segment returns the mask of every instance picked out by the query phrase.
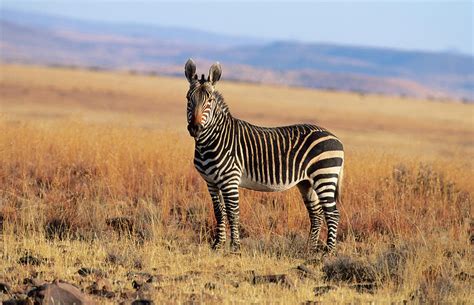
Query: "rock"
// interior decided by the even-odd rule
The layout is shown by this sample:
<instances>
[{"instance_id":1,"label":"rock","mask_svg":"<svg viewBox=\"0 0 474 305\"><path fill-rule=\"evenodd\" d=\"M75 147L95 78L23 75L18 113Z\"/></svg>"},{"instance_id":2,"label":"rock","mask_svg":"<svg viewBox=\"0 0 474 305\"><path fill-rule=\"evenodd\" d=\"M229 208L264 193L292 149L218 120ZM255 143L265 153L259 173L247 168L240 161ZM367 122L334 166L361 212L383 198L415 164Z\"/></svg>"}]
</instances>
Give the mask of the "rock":
<instances>
[{"instance_id":1,"label":"rock","mask_svg":"<svg viewBox=\"0 0 474 305\"><path fill-rule=\"evenodd\" d=\"M116 295L116 293L112 291L106 290L93 289L89 291L90 294L101 297L109 298L114 298Z\"/></svg>"},{"instance_id":2,"label":"rock","mask_svg":"<svg viewBox=\"0 0 474 305\"><path fill-rule=\"evenodd\" d=\"M105 290L112 290L112 286L110 282L106 279L100 278L102 279L98 279L93 285L98 289Z\"/></svg>"},{"instance_id":3,"label":"rock","mask_svg":"<svg viewBox=\"0 0 474 305\"><path fill-rule=\"evenodd\" d=\"M150 294L141 290L134 291L128 290L129 291L124 291L120 293L120 297L121 299L130 300L139 300L146 301L150 298ZM130 304L129 301L127 302L122 302L125 304ZM139 304L141 303L136 303Z\"/></svg>"},{"instance_id":4,"label":"rock","mask_svg":"<svg viewBox=\"0 0 474 305\"><path fill-rule=\"evenodd\" d=\"M33 265L37 266L42 264L46 262L47 261L43 258L34 256L30 254L25 254L27 255L22 256L18 261L19 264L26 265Z\"/></svg>"},{"instance_id":5,"label":"rock","mask_svg":"<svg viewBox=\"0 0 474 305\"><path fill-rule=\"evenodd\" d=\"M463 271L462 271L454 276L461 281L470 281L474 280L474 275L467 273Z\"/></svg>"},{"instance_id":6,"label":"rock","mask_svg":"<svg viewBox=\"0 0 474 305\"><path fill-rule=\"evenodd\" d=\"M120 265L123 265L123 267L126 263L126 258L123 256L118 254L112 253L108 253L108 254L105 260L108 263Z\"/></svg>"},{"instance_id":7,"label":"rock","mask_svg":"<svg viewBox=\"0 0 474 305\"><path fill-rule=\"evenodd\" d=\"M145 283L142 287L140 287L139 291L144 292L150 292L157 289L158 288L149 283Z\"/></svg>"},{"instance_id":8,"label":"rock","mask_svg":"<svg viewBox=\"0 0 474 305\"><path fill-rule=\"evenodd\" d=\"M64 220L55 218L47 222L44 227L45 235L46 239L52 239L57 238L61 240L66 239L69 233L70 233L71 227L69 223Z\"/></svg>"},{"instance_id":9,"label":"rock","mask_svg":"<svg viewBox=\"0 0 474 305\"><path fill-rule=\"evenodd\" d=\"M31 289L36 289L41 286L47 284L47 282L41 279L34 277L30 277L28 278L24 278L22 284L23 282L23 286L19 287L20 291L27 292L33 290Z\"/></svg>"},{"instance_id":10,"label":"rock","mask_svg":"<svg viewBox=\"0 0 474 305\"><path fill-rule=\"evenodd\" d=\"M3 304L3 302L11 299L11 295L7 295L7 294L0 293L0 304Z\"/></svg>"},{"instance_id":11,"label":"rock","mask_svg":"<svg viewBox=\"0 0 474 305\"><path fill-rule=\"evenodd\" d=\"M335 288L337 287L328 285L324 285L322 286L318 286L314 288L314 289L315 296L320 296L326 293L327 293L332 290L337 289Z\"/></svg>"},{"instance_id":12,"label":"rock","mask_svg":"<svg viewBox=\"0 0 474 305\"><path fill-rule=\"evenodd\" d=\"M198 276L202 275L202 272L201 271L197 271L191 270L192 271L187 271L189 272L185 273L191 276Z\"/></svg>"},{"instance_id":13,"label":"rock","mask_svg":"<svg viewBox=\"0 0 474 305\"><path fill-rule=\"evenodd\" d=\"M138 290L146 283L143 280L137 279L132 281L132 287L137 290Z\"/></svg>"},{"instance_id":14,"label":"rock","mask_svg":"<svg viewBox=\"0 0 474 305\"><path fill-rule=\"evenodd\" d=\"M29 285L34 287L38 287L43 285L46 284L47 284L47 282L41 279L33 277L34 278L26 278L23 280L23 284L25 285Z\"/></svg>"},{"instance_id":15,"label":"rock","mask_svg":"<svg viewBox=\"0 0 474 305\"><path fill-rule=\"evenodd\" d=\"M11 288L8 284L4 283L0 283L0 292L6 294L10 294Z\"/></svg>"},{"instance_id":16,"label":"rock","mask_svg":"<svg viewBox=\"0 0 474 305\"><path fill-rule=\"evenodd\" d=\"M140 281L135 281L135 279L132 283L132 287L137 290L143 292L149 292L155 289L155 288L151 283Z\"/></svg>"},{"instance_id":17,"label":"rock","mask_svg":"<svg viewBox=\"0 0 474 305\"><path fill-rule=\"evenodd\" d=\"M16 299L21 300L26 300L28 297L28 295L24 293L20 292L15 292L15 295Z\"/></svg>"},{"instance_id":18,"label":"rock","mask_svg":"<svg viewBox=\"0 0 474 305\"><path fill-rule=\"evenodd\" d=\"M125 217L113 217L115 218L110 218L106 220L106 224L113 228L113 229L119 233L132 234L134 229L134 223L132 219Z\"/></svg>"},{"instance_id":19,"label":"rock","mask_svg":"<svg viewBox=\"0 0 474 305\"><path fill-rule=\"evenodd\" d=\"M325 275L325 280L328 281L339 282L343 282L350 283L354 281L364 283L371 282L369 283L375 282L376 279L374 266L371 265L365 262L354 259L348 256L339 256L339 257L325 261L322 270Z\"/></svg>"},{"instance_id":20,"label":"rock","mask_svg":"<svg viewBox=\"0 0 474 305\"><path fill-rule=\"evenodd\" d=\"M143 261L142 263L141 259L135 259L133 263L133 267L137 269L143 269Z\"/></svg>"},{"instance_id":21,"label":"rock","mask_svg":"<svg viewBox=\"0 0 474 305\"><path fill-rule=\"evenodd\" d=\"M204 288L211 290L212 290L216 289L217 285L216 284L211 282L207 282L204 286Z\"/></svg>"},{"instance_id":22,"label":"rock","mask_svg":"<svg viewBox=\"0 0 474 305\"><path fill-rule=\"evenodd\" d=\"M99 269L84 267L83 267L78 270L78 274L85 277L85 276L94 275L99 277L103 277L107 274L103 271Z\"/></svg>"},{"instance_id":23,"label":"rock","mask_svg":"<svg viewBox=\"0 0 474 305\"><path fill-rule=\"evenodd\" d=\"M112 291L102 290L96 290L95 292L94 290L92 294L96 295L96 296L108 298L108 299L115 298L116 294L116 293Z\"/></svg>"},{"instance_id":24,"label":"rock","mask_svg":"<svg viewBox=\"0 0 474 305\"><path fill-rule=\"evenodd\" d=\"M150 284L155 284L164 281L167 277L163 275L153 275L149 273L145 272L130 272L126 275L129 279L133 279L132 282L132 286L134 289L143 291L146 290L154 289L154 286Z\"/></svg>"},{"instance_id":25,"label":"rock","mask_svg":"<svg viewBox=\"0 0 474 305\"><path fill-rule=\"evenodd\" d=\"M96 281L90 286L86 289L88 293L98 296L103 297L110 298L114 298L116 294L112 290L112 286L108 280L106 279L99 279Z\"/></svg>"},{"instance_id":26,"label":"rock","mask_svg":"<svg viewBox=\"0 0 474 305\"><path fill-rule=\"evenodd\" d=\"M306 266L302 264L302 265L297 266L297 269L307 274L314 274L314 272L312 271Z\"/></svg>"},{"instance_id":27,"label":"rock","mask_svg":"<svg viewBox=\"0 0 474 305\"><path fill-rule=\"evenodd\" d=\"M291 279L286 274L268 275L257 275L253 274L252 284L257 285L255 284L271 283L275 283L287 288L291 289L295 288L295 285Z\"/></svg>"},{"instance_id":28,"label":"rock","mask_svg":"<svg viewBox=\"0 0 474 305\"><path fill-rule=\"evenodd\" d=\"M179 282L182 281L186 281L190 279L192 277L188 274L182 274L184 275L180 275L173 278L173 281Z\"/></svg>"},{"instance_id":29,"label":"rock","mask_svg":"<svg viewBox=\"0 0 474 305\"><path fill-rule=\"evenodd\" d=\"M52 283L43 285L29 292L29 297L33 297L35 304L50 305L59 304L66 305L70 304L71 305L91 305L96 303L86 295L81 292L78 288L71 284L57 280Z\"/></svg>"},{"instance_id":30,"label":"rock","mask_svg":"<svg viewBox=\"0 0 474 305\"><path fill-rule=\"evenodd\" d=\"M222 303L222 299L220 297L206 293L207 292L202 292L200 293L192 293L188 295L188 299L183 304L189 305L200 304L217 304Z\"/></svg>"},{"instance_id":31,"label":"rock","mask_svg":"<svg viewBox=\"0 0 474 305\"><path fill-rule=\"evenodd\" d=\"M127 274L127 278L130 279L138 277L151 277L152 275L152 274L145 272L141 272L129 271Z\"/></svg>"},{"instance_id":32,"label":"rock","mask_svg":"<svg viewBox=\"0 0 474 305\"><path fill-rule=\"evenodd\" d=\"M154 305L154 302L152 300L146 299L138 299L140 300L136 300L131 303L131 305Z\"/></svg>"},{"instance_id":33,"label":"rock","mask_svg":"<svg viewBox=\"0 0 474 305\"><path fill-rule=\"evenodd\" d=\"M136 291L128 290L126 291L122 291L120 294L120 298L125 299L135 299L140 298L140 294Z\"/></svg>"},{"instance_id":34,"label":"rock","mask_svg":"<svg viewBox=\"0 0 474 305\"><path fill-rule=\"evenodd\" d=\"M356 290L357 292L362 293L369 293L373 294L375 291L377 287L377 286L375 282L371 282L369 283L357 283L350 286L352 288Z\"/></svg>"},{"instance_id":35,"label":"rock","mask_svg":"<svg viewBox=\"0 0 474 305\"><path fill-rule=\"evenodd\" d=\"M24 299L12 299L2 302L3 305L34 305L34 303L30 298L26 298Z\"/></svg>"},{"instance_id":36,"label":"rock","mask_svg":"<svg viewBox=\"0 0 474 305\"><path fill-rule=\"evenodd\" d=\"M321 256L319 256L317 257L311 258L306 260L306 261L302 264L307 266L308 265L317 266L323 262L323 260Z\"/></svg>"},{"instance_id":37,"label":"rock","mask_svg":"<svg viewBox=\"0 0 474 305\"><path fill-rule=\"evenodd\" d=\"M316 276L315 272L310 269L310 268L303 264L301 265L300 265L295 268L298 273L300 278L308 278L315 279L316 277Z\"/></svg>"},{"instance_id":38,"label":"rock","mask_svg":"<svg viewBox=\"0 0 474 305\"><path fill-rule=\"evenodd\" d=\"M165 280L166 280L166 276L162 275L154 275L152 276L145 281L148 283L154 283L161 282Z\"/></svg>"}]
</instances>

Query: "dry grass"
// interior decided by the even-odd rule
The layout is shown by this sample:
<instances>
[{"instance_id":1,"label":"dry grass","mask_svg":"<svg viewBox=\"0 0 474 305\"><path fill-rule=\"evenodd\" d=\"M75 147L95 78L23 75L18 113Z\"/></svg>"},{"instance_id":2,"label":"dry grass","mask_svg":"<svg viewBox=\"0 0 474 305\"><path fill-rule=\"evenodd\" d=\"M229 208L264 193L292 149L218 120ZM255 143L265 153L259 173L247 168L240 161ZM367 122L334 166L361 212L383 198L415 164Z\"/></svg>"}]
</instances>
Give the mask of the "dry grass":
<instances>
[{"instance_id":1,"label":"dry grass","mask_svg":"<svg viewBox=\"0 0 474 305\"><path fill-rule=\"evenodd\" d=\"M294 303L316 300L328 302L402 301L465 302L473 298L472 214L474 135L472 123L473 106L468 105L307 90L223 83L221 89L235 115L259 124L274 125L298 122L317 122L335 131L345 143L347 154L338 254L335 258L308 263L314 272L312 277L304 278L294 268L312 257L306 250L306 239L309 223L305 209L297 191L269 194L242 190L241 201L243 252L241 257L210 251L208 246L214 225L214 218L205 185L192 166L193 142L184 132L184 98L186 86L185 80L80 71L2 65L0 87L2 116L0 122L0 212L3 218L0 270L0 278L19 290L23 280L38 271L43 279L61 278L86 287L93 282L93 276L83 278L76 274L80 266L105 270L116 293L132 290L130 271L145 272L161 276L150 296L161 301L246 302L266 302ZM275 284L252 285L251 270L258 274L287 274L294 283L294 289ZM40 266L22 266L17 261L27 253L46 259ZM331 284L330 292L315 296L314 287ZM355 282L370 282L372 288L363 290L354 286ZM115 299L99 299L112 304L119 299L118 294Z\"/></svg>"}]
</instances>

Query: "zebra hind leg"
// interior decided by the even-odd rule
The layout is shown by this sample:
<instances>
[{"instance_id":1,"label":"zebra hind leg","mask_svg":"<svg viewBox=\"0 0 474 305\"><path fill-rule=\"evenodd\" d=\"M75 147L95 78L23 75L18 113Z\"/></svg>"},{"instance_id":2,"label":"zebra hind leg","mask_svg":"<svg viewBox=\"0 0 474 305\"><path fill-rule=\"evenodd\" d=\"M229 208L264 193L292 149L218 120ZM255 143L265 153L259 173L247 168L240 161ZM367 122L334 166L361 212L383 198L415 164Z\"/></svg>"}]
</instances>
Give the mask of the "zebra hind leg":
<instances>
[{"instance_id":1,"label":"zebra hind leg","mask_svg":"<svg viewBox=\"0 0 474 305\"><path fill-rule=\"evenodd\" d=\"M315 185L314 189L319 201L319 204L323 212L326 222L328 230L327 235L327 240L325 252L328 254L334 253L336 242L338 223L339 225L339 212L336 206L336 192L338 180L337 176L335 177L327 177L320 180L315 181L314 185Z\"/></svg>"},{"instance_id":2,"label":"zebra hind leg","mask_svg":"<svg viewBox=\"0 0 474 305\"><path fill-rule=\"evenodd\" d=\"M324 196L318 195L320 202L326 221L328 230L327 237L327 241L326 246L327 244L326 253L329 254L333 254L335 249L337 234L337 230L340 216L336 206L336 202L334 194L328 197L327 192Z\"/></svg>"},{"instance_id":3,"label":"zebra hind leg","mask_svg":"<svg viewBox=\"0 0 474 305\"><path fill-rule=\"evenodd\" d=\"M312 184L308 181L303 181L298 184L298 188L303 198L304 203L307 209L310 220L309 246L311 251L314 252L318 251L319 236L323 219L323 211L320 204L316 193L312 187Z\"/></svg>"}]
</instances>

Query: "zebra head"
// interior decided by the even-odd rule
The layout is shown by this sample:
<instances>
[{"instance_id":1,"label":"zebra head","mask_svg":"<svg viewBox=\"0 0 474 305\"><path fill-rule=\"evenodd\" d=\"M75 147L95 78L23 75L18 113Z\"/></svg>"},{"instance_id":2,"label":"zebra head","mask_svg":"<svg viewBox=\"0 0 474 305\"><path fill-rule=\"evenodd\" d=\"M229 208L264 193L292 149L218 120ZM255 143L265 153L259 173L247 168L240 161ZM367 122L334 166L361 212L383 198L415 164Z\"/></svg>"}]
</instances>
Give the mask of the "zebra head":
<instances>
[{"instance_id":1,"label":"zebra head","mask_svg":"<svg viewBox=\"0 0 474 305\"><path fill-rule=\"evenodd\" d=\"M222 71L219 63L215 63L210 67L208 79L206 79L203 73L200 79L199 79L196 73L196 66L193 60L189 59L185 65L185 75L190 84L190 87L187 94L187 120L188 124L187 129L192 137L197 138L203 129L209 124L212 119L212 115L215 104L214 86L221 76Z\"/></svg>"}]
</instances>

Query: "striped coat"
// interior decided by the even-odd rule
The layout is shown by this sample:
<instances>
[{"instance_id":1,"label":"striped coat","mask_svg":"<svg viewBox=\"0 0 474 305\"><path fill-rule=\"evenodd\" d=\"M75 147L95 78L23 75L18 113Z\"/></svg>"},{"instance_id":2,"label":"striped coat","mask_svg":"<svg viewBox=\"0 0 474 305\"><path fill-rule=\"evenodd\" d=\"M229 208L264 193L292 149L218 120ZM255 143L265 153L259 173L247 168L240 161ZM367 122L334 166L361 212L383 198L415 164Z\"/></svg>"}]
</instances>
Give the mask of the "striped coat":
<instances>
[{"instance_id":1,"label":"striped coat","mask_svg":"<svg viewBox=\"0 0 474 305\"><path fill-rule=\"evenodd\" d=\"M214 64L211 68L207 80L203 75L199 80L195 72L196 67L192 60L188 60L185 67L185 74L190 84L187 96L188 104L187 111L188 131L195 139L194 165L206 182L212 199L217 222L216 235L213 247L220 248L226 240L226 221L229 222L231 233L231 246L233 251L240 250L239 225L239 187L265 192L282 191L297 186L300 191L310 219L310 246L316 251L322 223L325 219L329 230L325 251L332 252L335 246L339 214L336 204L340 191L344 158L343 145L337 137L325 129L314 125L304 124L272 128L259 127L232 116L222 96L215 88L216 82L220 79L221 69L219 64Z\"/></svg>"}]
</instances>

